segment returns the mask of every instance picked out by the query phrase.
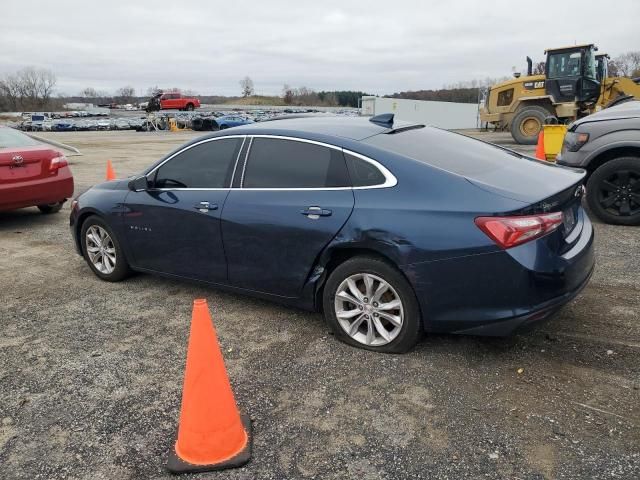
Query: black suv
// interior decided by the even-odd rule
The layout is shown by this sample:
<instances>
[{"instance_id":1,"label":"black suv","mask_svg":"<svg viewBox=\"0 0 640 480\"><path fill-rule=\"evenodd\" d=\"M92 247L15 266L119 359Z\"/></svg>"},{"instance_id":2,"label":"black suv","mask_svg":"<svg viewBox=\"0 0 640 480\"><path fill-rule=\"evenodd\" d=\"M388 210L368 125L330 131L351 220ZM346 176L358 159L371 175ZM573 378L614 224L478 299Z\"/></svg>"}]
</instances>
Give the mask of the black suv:
<instances>
[{"instance_id":1,"label":"black suv","mask_svg":"<svg viewBox=\"0 0 640 480\"><path fill-rule=\"evenodd\" d=\"M640 101L628 101L577 120L571 125L565 137L561 153L556 160L558 164L573 167L581 167L588 171L587 193L586 198L592 213L607 223L629 225L640 225Z\"/></svg>"}]
</instances>

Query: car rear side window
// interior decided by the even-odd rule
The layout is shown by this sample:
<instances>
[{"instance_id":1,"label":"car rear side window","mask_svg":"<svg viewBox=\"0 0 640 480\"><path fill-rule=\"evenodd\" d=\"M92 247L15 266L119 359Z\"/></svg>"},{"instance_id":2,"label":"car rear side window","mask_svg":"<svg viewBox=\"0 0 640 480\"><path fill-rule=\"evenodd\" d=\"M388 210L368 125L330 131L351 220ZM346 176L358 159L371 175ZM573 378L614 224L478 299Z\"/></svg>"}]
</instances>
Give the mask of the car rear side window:
<instances>
[{"instance_id":1,"label":"car rear side window","mask_svg":"<svg viewBox=\"0 0 640 480\"><path fill-rule=\"evenodd\" d=\"M386 178L375 165L351 154L345 153L345 158L347 162L353 187L363 187L381 185L386 182Z\"/></svg>"},{"instance_id":2,"label":"car rear side window","mask_svg":"<svg viewBox=\"0 0 640 480\"><path fill-rule=\"evenodd\" d=\"M265 138L254 138L245 170L243 188L320 188L349 187L350 183L344 157L341 151L310 143L288 140Z\"/></svg>"},{"instance_id":3,"label":"car rear side window","mask_svg":"<svg viewBox=\"0 0 640 480\"><path fill-rule=\"evenodd\" d=\"M224 188L229 186L232 171L240 148L242 144L242 138L231 138L206 142L192 147L177 155L158 169L154 183L156 188Z\"/></svg>"}]
</instances>

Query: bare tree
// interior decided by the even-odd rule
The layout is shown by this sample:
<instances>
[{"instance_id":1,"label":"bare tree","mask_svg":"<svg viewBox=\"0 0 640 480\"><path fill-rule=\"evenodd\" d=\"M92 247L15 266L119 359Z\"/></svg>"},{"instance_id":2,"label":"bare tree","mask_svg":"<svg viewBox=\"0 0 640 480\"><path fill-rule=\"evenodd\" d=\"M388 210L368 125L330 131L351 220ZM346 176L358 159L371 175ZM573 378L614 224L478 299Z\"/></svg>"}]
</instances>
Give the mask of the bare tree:
<instances>
[{"instance_id":1,"label":"bare tree","mask_svg":"<svg viewBox=\"0 0 640 480\"><path fill-rule=\"evenodd\" d=\"M135 89L130 86L126 86L118 89L117 94L118 101L122 103L131 103L135 96Z\"/></svg>"},{"instance_id":2,"label":"bare tree","mask_svg":"<svg viewBox=\"0 0 640 480\"><path fill-rule=\"evenodd\" d=\"M83 89L81 93L81 96L88 99L94 99L98 97L98 93L95 89L91 87L86 87L88 88Z\"/></svg>"},{"instance_id":3,"label":"bare tree","mask_svg":"<svg viewBox=\"0 0 640 480\"><path fill-rule=\"evenodd\" d=\"M293 102L294 95L294 91L288 84L284 84L282 91L282 95L284 103L288 105L292 104Z\"/></svg>"},{"instance_id":4,"label":"bare tree","mask_svg":"<svg viewBox=\"0 0 640 480\"><path fill-rule=\"evenodd\" d=\"M546 67L546 63L543 61L539 61L541 62L535 62L533 66L533 74L536 75L541 75L545 74Z\"/></svg>"},{"instance_id":5,"label":"bare tree","mask_svg":"<svg viewBox=\"0 0 640 480\"><path fill-rule=\"evenodd\" d=\"M254 84L251 78L247 76L241 80L239 81L241 88L243 97L248 97L254 95Z\"/></svg>"},{"instance_id":6,"label":"bare tree","mask_svg":"<svg viewBox=\"0 0 640 480\"><path fill-rule=\"evenodd\" d=\"M21 109L44 109L50 102L56 82L55 74L49 70L32 67L26 67L14 74L7 75L4 79L0 81L0 91L6 99L6 103L14 110Z\"/></svg>"},{"instance_id":7,"label":"bare tree","mask_svg":"<svg viewBox=\"0 0 640 480\"><path fill-rule=\"evenodd\" d=\"M633 77L640 75L640 51L630 51L615 58L610 64L610 70L615 69L618 76Z\"/></svg>"}]
</instances>

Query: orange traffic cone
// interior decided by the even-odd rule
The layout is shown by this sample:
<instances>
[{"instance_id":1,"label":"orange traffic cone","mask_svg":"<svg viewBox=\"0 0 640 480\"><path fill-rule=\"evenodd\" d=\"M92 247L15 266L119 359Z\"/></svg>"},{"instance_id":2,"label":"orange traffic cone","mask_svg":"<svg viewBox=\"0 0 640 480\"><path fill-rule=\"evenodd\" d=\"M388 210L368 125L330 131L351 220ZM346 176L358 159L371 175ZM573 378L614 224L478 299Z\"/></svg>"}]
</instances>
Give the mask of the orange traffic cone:
<instances>
[{"instance_id":1,"label":"orange traffic cone","mask_svg":"<svg viewBox=\"0 0 640 480\"><path fill-rule=\"evenodd\" d=\"M546 156L544 146L544 131L542 128L539 134L537 146L536 145L535 157L540 160L545 160L546 162Z\"/></svg>"},{"instance_id":2,"label":"orange traffic cone","mask_svg":"<svg viewBox=\"0 0 640 480\"><path fill-rule=\"evenodd\" d=\"M112 164L110 160L107 160L106 179L108 181L117 179L116 178L116 177Z\"/></svg>"},{"instance_id":3,"label":"orange traffic cone","mask_svg":"<svg viewBox=\"0 0 640 480\"><path fill-rule=\"evenodd\" d=\"M167 468L173 473L200 472L237 467L243 465L249 461L251 453L251 425L248 416L240 414L233 395L216 335L207 304L206 299L198 299L194 302L183 389L182 404L176 444L169 455Z\"/></svg>"}]
</instances>

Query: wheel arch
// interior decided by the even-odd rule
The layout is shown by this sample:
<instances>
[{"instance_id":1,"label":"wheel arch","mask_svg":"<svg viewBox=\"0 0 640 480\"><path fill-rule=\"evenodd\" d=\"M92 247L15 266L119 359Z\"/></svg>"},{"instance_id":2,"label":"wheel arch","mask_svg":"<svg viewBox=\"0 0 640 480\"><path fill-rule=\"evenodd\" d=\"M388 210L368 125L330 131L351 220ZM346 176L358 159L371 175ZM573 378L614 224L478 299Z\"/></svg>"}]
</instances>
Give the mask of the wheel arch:
<instances>
[{"instance_id":1,"label":"wheel arch","mask_svg":"<svg viewBox=\"0 0 640 480\"><path fill-rule=\"evenodd\" d=\"M321 274L317 278L314 283L313 299L315 312L323 312L322 299L326 282L330 274L341 264L350 259L357 257L367 257L381 260L397 270L407 281L413 290L413 284L402 269L398 268L397 264L390 255L382 249L375 245L359 246L361 245L338 245L324 251L319 258L312 272L317 272L321 270ZM422 312L420 312L421 321L424 322ZM420 310L420 302L418 302L418 309Z\"/></svg>"},{"instance_id":2,"label":"wheel arch","mask_svg":"<svg viewBox=\"0 0 640 480\"><path fill-rule=\"evenodd\" d=\"M590 159L584 168L587 170L589 176L595 172L600 167L606 163L616 158L630 156L640 158L640 146L628 145L624 145L622 146L618 146L598 152Z\"/></svg>"},{"instance_id":3,"label":"wheel arch","mask_svg":"<svg viewBox=\"0 0 640 480\"><path fill-rule=\"evenodd\" d=\"M88 217L93 216L97 216L101 218L104 218L99 211L90 208L80 211L75 219L75 223L73 225L73 234L75 240L78 247L78 251L82 254L82 249L81 232L82 226Z\"/></svg>"}]
</instances>

